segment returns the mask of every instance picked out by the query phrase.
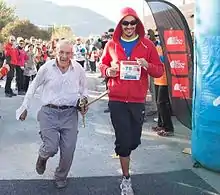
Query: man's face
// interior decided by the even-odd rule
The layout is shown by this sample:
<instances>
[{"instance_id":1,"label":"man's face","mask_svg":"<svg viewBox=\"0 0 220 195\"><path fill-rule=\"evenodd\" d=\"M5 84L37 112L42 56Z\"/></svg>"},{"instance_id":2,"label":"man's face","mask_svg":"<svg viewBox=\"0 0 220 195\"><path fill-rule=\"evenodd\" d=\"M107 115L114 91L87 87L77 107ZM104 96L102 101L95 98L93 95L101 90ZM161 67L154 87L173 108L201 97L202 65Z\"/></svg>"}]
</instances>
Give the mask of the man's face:
<instances>
[{"instance_id":1,"label":"man's face","mask_svg":"<svg viewBox=\"0 0 220 195\"><path fill-rule=\"evenodd\" d=\"M79 39L77 39L76 42L77 45L81 44L81 40Z\"/></svg>"},{"instance_id":2,"label":"man's face","mask_svg":"<svg viewBox=\"0 0 220 195\"><path fill-rule=\"evenodd\" d=\"M105 35L102 35L101 38L102 42L103 41L106 39Z\"/></svg>"},{"instance_id":3,"label":"man's face","mask_svg":"<svg viewBox=\"0 0 220 195\"><path fill-rule=\"evenodd\" d=\"M113 35L114 32L109 32L108 35L109 39L112 39Z\"/></svg>"},{"instance_id":4,"label":"man's face","mask_svg":"<svg viewBox=\"0 0 220 195\"><path fill-rule=\"evenodd\" d=\"M158 36L156 33L155 37L156 41L160 42L159 34Z\"/></svg>"},{"instance_id":5,"label":"man's face","mask_svg":"<svg viewBox=\"0 0 220 195\"><path fill-rule=\"evenodd\" d=\"M36 41L34 37L33 36L30 40L31 45L32 44L35 44Z\"/></svg>"},{"instance_id":6,"label":"man's face","mask_svg":"<svg viewBox=\"0 0 220 195\"><path fill-rule=\"evenodd\" d=\"M138 22L136 18L132 16L126 16L122 21L121 23L122 29L123 34L127 36L127 37L131 37L135 34L136 30L136 27Z\"/></svg>"},{"instance_id":7,"label":"man's face","mask_svg":"<svg viewBox=\"0 0 220 195\"><path fill-rule=\"evenodd\" d=\"M70 61L73 57L73 53L72 49L73 49L71 44L67 44L63 43L63 44L58 45L57 50L57 60L59 65L64 68L69 66Z\"/></svg>"},{"instance_id":8,"label":"man's face","mask_svg":"<svg viewBox=\"0 0 220 195\"><path fill-rule=\"evenodd\" d=\"M19 41L19 46L22 48L24 48L25 44L24 40L20 40L22 41Z\"/></svg>"},{"instance_id":9,"label":"man's face","mask_svg":"<svg viewBox=\"0 0 220 195\"><path fill-rule=\"evenodd\" d=\"M14 44L15 44L15 37L13 36L12 35L9 39L9 43Z\"/></svg>"},{"instance_id":10,"label":"man's face","mask_svg":"<svg viewBox=\"0 0 220 195\"><path fill-rule=\"evenodd\" d=\"M29 47L29 51L32 52L33 52L34 47L32 45Z\"/></svg>"},{"instance_id":11,"label":"man's face","mask_svg":"<svg viewBox=\"0 0 220 195\"><path fill-rule=\"evenodd\" d=\"M39 39L38 41L41 45L43 43L42 39Z\"/></svg>"}]
</instances>

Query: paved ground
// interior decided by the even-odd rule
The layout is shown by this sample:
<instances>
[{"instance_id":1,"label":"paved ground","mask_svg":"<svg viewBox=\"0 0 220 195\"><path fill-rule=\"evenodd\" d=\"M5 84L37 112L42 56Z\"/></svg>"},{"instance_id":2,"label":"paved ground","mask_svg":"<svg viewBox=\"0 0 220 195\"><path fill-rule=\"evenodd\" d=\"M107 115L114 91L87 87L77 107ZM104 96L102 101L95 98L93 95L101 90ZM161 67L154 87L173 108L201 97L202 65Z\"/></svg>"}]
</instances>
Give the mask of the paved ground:
<instances>
[{"instance_id":1,"label":"paved ground","mask_svg":"<svg viewBox=\"0 0 220 195\"><path fill-rule=\"evenodd\" d=\"M35 171L35 163L37 156L37 152L41 141L38 134L39 128L35 118L38 108L39 102L37 98L33 99L33 106L28 118L25 122L15 121L15 111L21 104L23 97L20 96L9 99L4 97L3 89L0 89L0 114L2 118L0 121L0 195L54 195L58 194L73 195L115 195L120 193L118 187L120 176L120 168L118 160L111 157L113 153L114 148L113 144L114 140L113 130L110 123L109 114L104 114L103 111L106 107L107 100L104 99L92 105L87 115L86 122L86 129L80 126L80 130L78 142L73 164L69 176L70 183L67 189L59 191L55 189L51 180L53 179L53 172L58 162L58 155L49 160L48 166L45 175L39 177ZM137 195L162 195L166 194L173 195L181 195L218 194L216 190L220 192L219 181L219 175L202 169L192 170L192 161L190 156L182 153L182 149L190 146L189 136L190 132L175 121L177 135L171 139L160 138L150 131L150 126L153 124L152 117L148 117L148 122L144 126L142 141L142 145L132 154L132 161L131 170L133 174L133 184ZM100 81L97 77L97 75L88 75L90 92L90 97L93 98L99 94L96 90L100 88Z\"/></svg>"}]
</instances>

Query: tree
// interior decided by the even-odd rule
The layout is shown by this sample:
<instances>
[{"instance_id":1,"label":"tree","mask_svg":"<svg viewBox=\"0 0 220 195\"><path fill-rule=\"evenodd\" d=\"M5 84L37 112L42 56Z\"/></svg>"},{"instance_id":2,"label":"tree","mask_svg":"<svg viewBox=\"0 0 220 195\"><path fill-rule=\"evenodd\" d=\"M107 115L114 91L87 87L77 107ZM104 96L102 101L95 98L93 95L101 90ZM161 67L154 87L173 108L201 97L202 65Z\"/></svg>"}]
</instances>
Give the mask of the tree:
<instances>
[{"instance_id":1,"label":"tree","mask_svg":"<svg viewBox=\"0 0 220 195\"><path fill-rule=\"evenodd\" d=\"M56 27L54 26L52 30L52 37L53 39L60 38L65 38L70 40L74 39L75 35L74 35L72 30L71 27L67 26L60 26Z\"/></svg>"},{"instance_id":2,"label":"tree","mask_svg":"<svg viewBox=\"0 0 220 195\"><path fill-rule=\"evenodd\" d=\"M15 15L15 11L14 13L15 8L8 6L7 5L5 1L4 0L0 0L0 31L1 31L3 27L7 25L9 23L13 21L17 18Z\"/></svg>"},{"instance_id":3,"label":"tree","mask_svg":"<svg viewBox=\"0 0 220 195\"><path fill-rule=\"evenodd\" d=\"M47 30L39 29L37 34L39 34L35 37L42 39L43 40L50 40L52 35L52 33L51 32Z\"/></svg>"},{"instance_id":4,"label":"tree","mask_svg":"<svg viewBox=\"0 0 220 195\"><path fill-rule=\"evenodd\" d=\"M50 39L50 35L49 32L40 29L29 21L30 20L16 20L16 21L9 23L2 29L1 33L5 40L8 36L13 35L16 37L23 37L24 39L28 39L32 36L46 40Z\"/></svg>"},{"instance_id":5,"label":"tree","mask_svg":"<svg viewBox=\"0 0 220 195\"><path fill-rule=\"evenodd\" d=\"M0 33L0 43L4 42L4 39L2 35Z\"/></svg>"}]
</instances>

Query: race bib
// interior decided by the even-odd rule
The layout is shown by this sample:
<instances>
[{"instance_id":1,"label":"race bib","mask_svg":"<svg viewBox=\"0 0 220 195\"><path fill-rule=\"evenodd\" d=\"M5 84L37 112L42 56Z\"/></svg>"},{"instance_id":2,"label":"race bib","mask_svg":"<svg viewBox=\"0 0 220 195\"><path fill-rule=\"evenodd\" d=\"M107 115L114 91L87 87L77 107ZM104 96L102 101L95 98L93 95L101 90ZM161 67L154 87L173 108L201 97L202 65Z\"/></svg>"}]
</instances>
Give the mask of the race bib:
<instances>
[{"instance_id":1,"label":"race bib","mask_svg":"<svg viewBox=\"0 0 220 195\"><path fill-rule=\"evenodd\" d=\"M140 80L141 72L141 68L137 63L136 61L121 61L120 66L120 79L123 80Z\"/></svg>"}]
</instances>

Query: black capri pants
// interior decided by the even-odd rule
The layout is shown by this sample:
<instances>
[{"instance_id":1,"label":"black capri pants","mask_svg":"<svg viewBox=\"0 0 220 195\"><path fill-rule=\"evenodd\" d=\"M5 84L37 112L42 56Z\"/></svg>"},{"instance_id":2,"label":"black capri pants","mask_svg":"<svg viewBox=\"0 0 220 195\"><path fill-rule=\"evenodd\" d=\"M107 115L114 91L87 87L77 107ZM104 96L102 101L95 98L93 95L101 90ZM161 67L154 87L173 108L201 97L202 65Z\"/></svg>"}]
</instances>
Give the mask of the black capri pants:
<instances>
[{"instance_id":1,"label":"black capri pants","mask_svg":"<svg viewBox=\"0 0 220 195\"><path fill-rule=\"evenodd\" d=\"M142 128L144 120L145 112L145 107L144 103L128 103L116 101L109 101L109 105L111 121L115 131L115 138L116 136L115 145L115 153L120 156L122 157L126 157L130 156L132 150L134 150L141 144L141 140Z\"/></svg>"}]
</instances>

